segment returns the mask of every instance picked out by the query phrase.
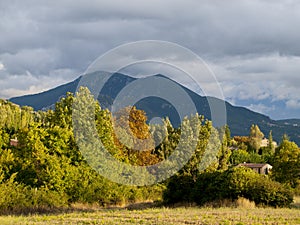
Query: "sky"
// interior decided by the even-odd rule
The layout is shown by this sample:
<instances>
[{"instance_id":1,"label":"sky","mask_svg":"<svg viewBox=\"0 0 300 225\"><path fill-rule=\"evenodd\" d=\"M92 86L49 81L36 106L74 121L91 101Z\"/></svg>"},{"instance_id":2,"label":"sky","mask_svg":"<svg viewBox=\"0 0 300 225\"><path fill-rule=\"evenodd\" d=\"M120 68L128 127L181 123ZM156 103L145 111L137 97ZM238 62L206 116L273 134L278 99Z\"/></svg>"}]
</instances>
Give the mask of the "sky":
<instances>
[{"instance_id":1,"label":"sky","mask_svg":"<svg viewBox=\"0 0 300 225\"><path fill-rule=\"evenodd\" d=\"M103 1L78 0L74 1L69 0L53 1L27 0L23 1L11 0L0 0L0 98L8 98L28 94L37 93L76 79L100 55L120 45L135 41L146 40L158 40L174 42L191 50L202 58L212 70L221 86L225 99L235 105L245 106L255 111L263 113L274 119L293 118L300 118L300 31L299 27L300 17L300 1L296 0L203 0L154 0L150 1L132 0L123 1L119 0Z\"/></svg>"}]
</instances>

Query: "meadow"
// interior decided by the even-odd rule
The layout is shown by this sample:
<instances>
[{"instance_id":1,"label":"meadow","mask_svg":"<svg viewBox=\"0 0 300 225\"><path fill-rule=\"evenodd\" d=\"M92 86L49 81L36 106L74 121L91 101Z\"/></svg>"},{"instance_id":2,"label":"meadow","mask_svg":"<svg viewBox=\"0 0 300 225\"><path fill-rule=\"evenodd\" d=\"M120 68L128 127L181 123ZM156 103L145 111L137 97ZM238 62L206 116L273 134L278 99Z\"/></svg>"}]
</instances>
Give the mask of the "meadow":
<instances>
[{"instance_id":1,"label":"meadow","mask_svg":"<svg viewBox=\"0 0 300 225\"><path fill-rule=\"evenodd\" d=\"M40 215L14 216L0 216L0 224L85 224L214 224L235 225L276 224L300 224L300 208L253 208L255 209L247 208L209 208L187 207L168 208L164 207L159 207L157 208L131 209L127 208L99 209L83 209L72 212Z\"/></svg>"}]
</instances>

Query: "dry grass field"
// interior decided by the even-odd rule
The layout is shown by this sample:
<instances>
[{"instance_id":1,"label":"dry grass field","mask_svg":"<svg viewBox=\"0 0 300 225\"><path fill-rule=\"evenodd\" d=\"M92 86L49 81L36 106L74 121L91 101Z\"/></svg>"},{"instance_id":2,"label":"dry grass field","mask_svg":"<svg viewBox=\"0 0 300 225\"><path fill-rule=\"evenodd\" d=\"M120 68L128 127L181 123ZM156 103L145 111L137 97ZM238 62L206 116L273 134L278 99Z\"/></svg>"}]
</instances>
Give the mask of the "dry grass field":
<instances>
[{"instance_id":1,"label":"dry grass field","mask_svg":"<svg viewBox=\"0 0 300 225\"><path fill-rule=\"evenodd\" d=\"M300 224L300 208L294 208L290 209L256 208L252 209L248 208L206 208L190 207L168 208L161 208L131 209L125 208L105 209L79 210L74 212L48 215L11 216L0 216L0 224L52 224L150 224L222 224L226 225L259 224Z\"/></svg>"}]
</instances>

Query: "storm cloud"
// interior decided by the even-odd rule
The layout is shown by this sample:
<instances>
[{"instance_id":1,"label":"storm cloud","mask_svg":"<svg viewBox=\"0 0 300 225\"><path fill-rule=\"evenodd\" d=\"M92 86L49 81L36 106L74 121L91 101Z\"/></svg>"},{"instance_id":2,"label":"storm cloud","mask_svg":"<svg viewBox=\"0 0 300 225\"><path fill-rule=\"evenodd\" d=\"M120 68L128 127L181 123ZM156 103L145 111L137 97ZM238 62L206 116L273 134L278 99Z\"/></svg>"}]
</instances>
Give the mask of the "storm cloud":
<instances>
[{"instance_id":1,"label":"storm cloud","mask_svg":"<svg viewBox=\"0 0 300 225\"><path fill-rule=\"evenodd\" d=\"M120 0L104 1L72 1L68 0L58 1L40 1L36 0L18 1L0 0L0 98L8 98L19 95L39 92L70 81L78 77L98 56L119 45L134 41L145 40L161 40L173 42L190 49L204 59L214 72L223 90L225 98L235 104L247 106L251 109L265 113L275 118L290 117L300 117L300 92L298 87L300 83L300 32L298 28L300 19L300 2L296 0L277 1L257 0L230 0L226 1L208 0L204 1L192 0L183 1L175 0L157 1ZM279 105L284 108L284 113L278 110Z\"/></svg>"}]
</instances>

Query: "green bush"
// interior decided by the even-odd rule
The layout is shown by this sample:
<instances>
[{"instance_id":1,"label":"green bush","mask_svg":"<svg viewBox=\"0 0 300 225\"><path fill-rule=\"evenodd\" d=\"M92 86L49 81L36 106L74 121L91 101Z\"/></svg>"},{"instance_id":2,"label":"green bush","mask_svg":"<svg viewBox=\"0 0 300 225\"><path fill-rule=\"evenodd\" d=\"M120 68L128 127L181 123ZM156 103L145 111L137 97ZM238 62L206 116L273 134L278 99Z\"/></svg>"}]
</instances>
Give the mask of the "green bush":
<instances>
[{"instance_id":1,"label":"green bush","mask_svg":"<svg viewBox=\"0 0 300 225\"><path fill-rule=\"evenodd\" d=\"M278 182L276 182L266 178L260 177L260 179L255 180L252 184L251 186L250 193L245 193L250 197L248 198L252 200L259 204L267 205L277 207L287 206L291 204L293 201L293 193L291 189L289 187L285 186Z\"/></svg>"},{"instance_id":2,"label":"green bush","mask_svg":"<svg viewBox=\"0 0 300 225\"><path fill-rule=\"evenodd\" d=\"M168 182L167 187L163 194L163 198L164 202L168 204L172 204L180 202L192 202L192 192L191 192L194 188L195 183L193 180L192 176L182 175L176 175L171 178L170 178Z\"/></svg>"},{"instance_id":3,"label":"green bush","mask_svg":"<svg viewBox=\"0 0 300 225\"><path fill-rule=\"evenodd\" d=\"M0 184L0 214L15 213L26 213L35 212L43 210L48 210L61 207L67 206L67 196L60 194L57 192L48 190L45 188L35 189L37 188L31 188L22 184L20 184L14 181L15 174L10 179Z\"/></svg>"},{"instance_id":4,"label":"green bush","mask_svg":"<svg viewBox=\"0 0 300 225\"><path fill-rule=\"evenodd\" d=\"M226 199L234 201L242 197L246 198L258 205L266 205L276 207L288 206L293 200L293 192L282 184L271 180L266 175L261 175L248 168L242 167L237 167L223 172L215 171L217 172L199 174L195 182L189 177L183 176L178 176L171 178L167 186L167 189L164 195L164 199L166 203L187 202L194 202L200 205L204 205L208 203L222 201Z\"/></svg>"},{"instance_id":5,"label":"green bush","mask_svg":"<svg viewBox=\"0 0 300 225\"><path fill-rule=\"evenodd\" d=\"M27 190L25 186L14 182L14 177L10 177L12 178L8 180L7 181L0 184L0 194L1 198L0 199L0 211L1 213L5 213L11 211L19 211L25 208L29 207L30 203L28 201Z\"/></svg>"},{"instance_id":6,"label":"green bush","mask_svg":"<svg viewBox=\"0 0 300 225\"><path fill-rule=\"evenodd\" d=\"M224 173L220 172L216 171L217 172L208 173L204 173L198 176L193 190L189 190L191 191L191 196L194 201L195 202L200 205L204 205L205 203L212 202L216 200L221 200L226 198L226 193L222 192L226 189L222 188L224 181L222 175Z\"/></svg>"},{"instance_id":7,"label":"green bush","mask_svg":"<svg viewBox=\"0 0 300 225\"><path fill-rule=\"evenodd\" d=\"M28 202L30 203L29 207L33 209L48 209L59 208L64 207L68 205L68 198L64 193L60 193L55 191L48 190L47 188L41 188L37 189L29 188L31 189L27 189L27 194Z\"/></svg>"},{"instance_id":8,"label":"green bush","mask_svg":"<svg viewBox=\"0 0 300 225\"><path fill-rule=\"evenodd\" d=\"M228 187L227 192L231 194L230 198L236 199L239 197L244 197L250 200L255 202L256 204L260 204L277 207L280 206L286 206L292 203L293 199L293 195L291 190L283 185L270 179L270 178L264 175L261 175L248 168L242 167L237 167L228 171L224 174L225 190L227 185Z\"/></svg>"}]
</instances>

